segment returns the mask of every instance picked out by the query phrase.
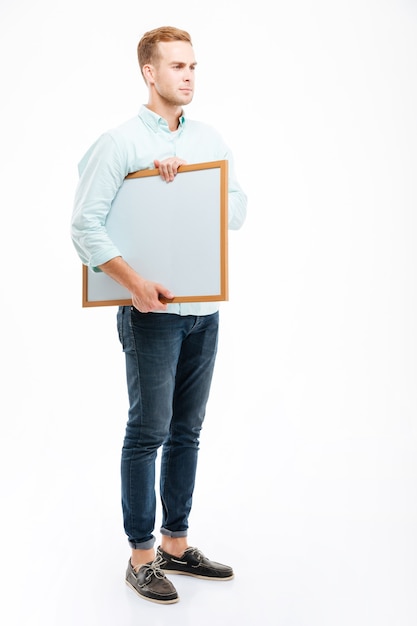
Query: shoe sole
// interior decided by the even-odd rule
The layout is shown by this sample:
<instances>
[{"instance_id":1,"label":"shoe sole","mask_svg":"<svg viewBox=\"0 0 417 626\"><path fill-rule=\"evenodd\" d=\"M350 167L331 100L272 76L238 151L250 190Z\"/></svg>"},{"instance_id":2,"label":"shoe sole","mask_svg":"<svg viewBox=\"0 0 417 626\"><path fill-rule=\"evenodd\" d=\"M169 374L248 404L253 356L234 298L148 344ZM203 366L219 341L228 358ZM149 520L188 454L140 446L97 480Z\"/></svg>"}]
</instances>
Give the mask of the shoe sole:
<instances>
[{"instance_id":1,"label":"shoe sole","mask_svg":"<svg viewBox=\"0 0 417 626\"><path fill-rule=\"evenodd\" d=\"M132 585L126 580L125 581L126 585L136 593L139 597L152 602L165 605L166 604L171 604L176 603L179 601L179 597L173 599L165 600L159 600L142 594Z\"/></svg>"},{"instance_id":2,"label":"shoe sole","mask_svg":"<svg viewBox=\"0 0 417 626\"><path fill-rule=\"evenodd\" d=\"M174 570L161 568L165 573L171 575L171 574L184 575L205 580L224 581L232 580L234 578L234 574L230 575L232 576L224 577L206 576L195 573L180 571L182 570Z\"/></svg>"}]
</instances>

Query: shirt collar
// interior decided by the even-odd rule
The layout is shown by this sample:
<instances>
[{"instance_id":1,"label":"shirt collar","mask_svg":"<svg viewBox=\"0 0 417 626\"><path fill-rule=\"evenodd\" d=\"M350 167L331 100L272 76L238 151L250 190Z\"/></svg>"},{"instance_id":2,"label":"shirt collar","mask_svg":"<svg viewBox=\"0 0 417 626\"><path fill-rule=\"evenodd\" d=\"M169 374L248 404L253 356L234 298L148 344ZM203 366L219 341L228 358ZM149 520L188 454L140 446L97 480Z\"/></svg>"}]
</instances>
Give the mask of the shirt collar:
<instances>
[{"instance_id":1,"label":"shirt collar","mask_svg":"<svg viewBox=\"0 0 417 626\"><path fill-rule=\"evenodd\" d=\"M155 131L162 129L170 132L167 121L160 115L155 113L149 109L144 105L142 105L139 112L139 116L145 124ZM179 119L179 129L182 128L185 122L185 117L183 112Z\"/></svg>"}]
</instances>

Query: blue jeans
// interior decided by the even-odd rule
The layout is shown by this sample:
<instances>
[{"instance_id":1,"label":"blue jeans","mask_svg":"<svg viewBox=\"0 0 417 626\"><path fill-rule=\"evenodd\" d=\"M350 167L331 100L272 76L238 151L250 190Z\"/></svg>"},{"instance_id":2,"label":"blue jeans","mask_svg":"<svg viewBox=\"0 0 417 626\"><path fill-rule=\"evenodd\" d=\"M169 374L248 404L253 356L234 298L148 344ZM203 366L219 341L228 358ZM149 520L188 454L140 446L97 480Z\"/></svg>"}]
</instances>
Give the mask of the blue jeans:
<instances>
[{"instance_id":1,"label":"blue jeans","mask_svg":"<svg viewBox=\"0 0 417 626\"><path fill-rule=\"evenodd\" d=\"M149 549L155 542L154 532L156 509L155 480L155 467L158 450L162 445L160 476L160 494L162 506L162 534L172 537L186 537L195 481L200 435L208 399L217 349L219 312L205 316L183 316L167 313L141 313L132 306L119 307L117 317L118 333L125 354L129 409L121 461L122 503L124 527L130 546L135 549Z\"/></svg>"}]
</instances>

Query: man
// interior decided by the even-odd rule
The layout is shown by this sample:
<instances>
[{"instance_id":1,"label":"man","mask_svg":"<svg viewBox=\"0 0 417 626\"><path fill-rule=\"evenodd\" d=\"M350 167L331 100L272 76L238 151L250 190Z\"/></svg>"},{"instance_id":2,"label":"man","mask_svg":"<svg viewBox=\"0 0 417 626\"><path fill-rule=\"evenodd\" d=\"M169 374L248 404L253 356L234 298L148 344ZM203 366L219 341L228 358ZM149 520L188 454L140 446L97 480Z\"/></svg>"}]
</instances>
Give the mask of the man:
<instances>
[{"instance_id":1,"label":"man","mask_svg":"<svg viewBox=\"0 0 417 626\"><path fill-rule=\"evenodd\" d=\"M152 601L166 604L178 601L178 595L172 583L164 576L166 571L215 580L227 580L233 577L233 568L208 560L199 549L188 546L188 519L192 502L200 435L210 388L217 347L219 304L214 302L180 304L167 302L175 296L166 287L148 280L130 267L109 238L104 224L113 200L126 175L137 170L157 168L163 180L172 185L181 164L228 159L229 166L229 229L239 229L245 219L247 199L234 174L232 155L217 132L208 125L187 119L182 108L191 102L194 92L196 62L190 36L187 32L173 27L161 27L145 33L138 45L139 66L148 89L148 104L141 107L139 115L98 138L79 163L80 178L76 193L72 222L72 239L82 262L97 271L103 271L130 291L133 306L120 306L117 316L118 333L125 354L129 409L121 461L123 525L132 551L126 574L126 583L141 596ZM155 463L158 450L161 446L160 494L162 506L161 544L155 553Z\"/></svg>"}]
</instances>

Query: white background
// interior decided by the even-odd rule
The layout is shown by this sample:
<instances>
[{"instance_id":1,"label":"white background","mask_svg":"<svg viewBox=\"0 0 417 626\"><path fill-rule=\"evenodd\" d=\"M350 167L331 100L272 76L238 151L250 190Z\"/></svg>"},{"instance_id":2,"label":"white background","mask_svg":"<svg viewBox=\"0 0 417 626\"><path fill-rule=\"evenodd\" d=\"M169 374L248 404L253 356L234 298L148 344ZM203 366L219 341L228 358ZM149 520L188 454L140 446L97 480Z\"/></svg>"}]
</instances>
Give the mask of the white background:
<instances>
[{"instance_id":1,"label":"white background","mask_svg":"<svg viewBox=\"0 0 417 626\"><path fill-rule=\"evenodd\" d=\"M300 0L292 2L195 1L145 3L131 0L75 0L71 2L0 0L2 241L1 410L1 622L8 625L119 626L138 624L256 624L284 626L414 626L417 622L417 395L416 327L417 5L415 0ZM181 603L164 608L138 599L122 582L128 555L119 502L119 459L127 408L123 356L117 339L114 307L81 309L81 266L68 234L79 159L100 133L134 115L147 95L136 61L136 43L147 29L170 23L191 31L198 63L197 93L187 115L215 125L233 149L240 179L249 197L248 218L241 231L230 234L230 301L223 304L219 357L205 424L190 539L212 558L234 565L236 580L220 584L176 577Z\"/></svg>"}]
</instances>

